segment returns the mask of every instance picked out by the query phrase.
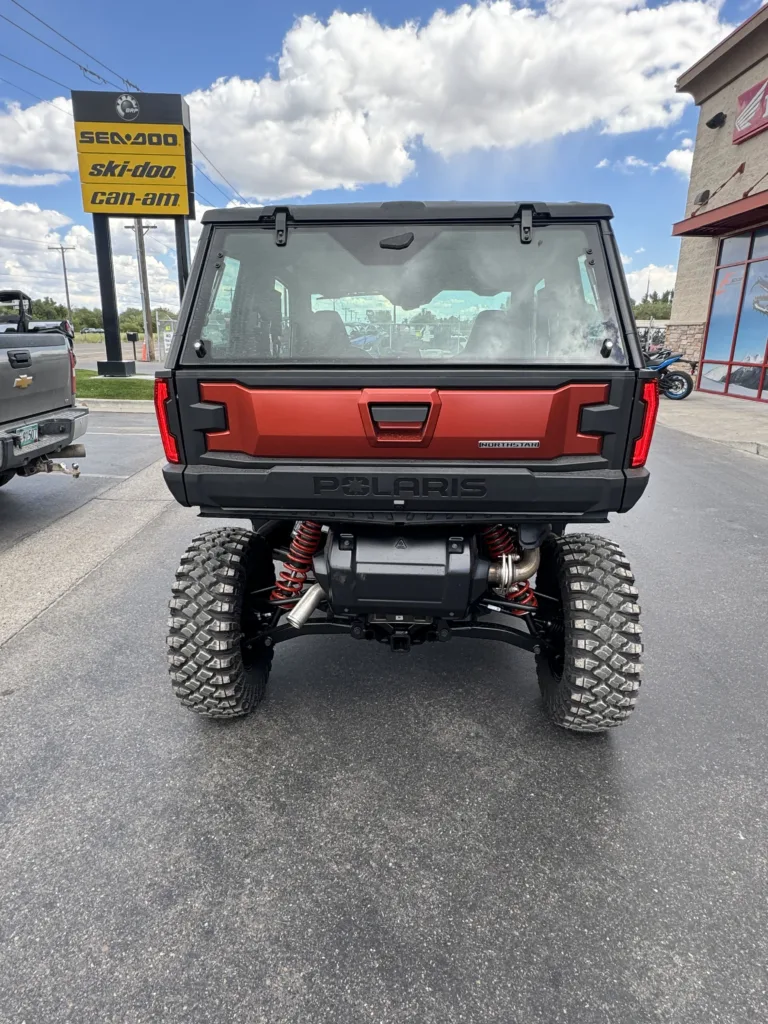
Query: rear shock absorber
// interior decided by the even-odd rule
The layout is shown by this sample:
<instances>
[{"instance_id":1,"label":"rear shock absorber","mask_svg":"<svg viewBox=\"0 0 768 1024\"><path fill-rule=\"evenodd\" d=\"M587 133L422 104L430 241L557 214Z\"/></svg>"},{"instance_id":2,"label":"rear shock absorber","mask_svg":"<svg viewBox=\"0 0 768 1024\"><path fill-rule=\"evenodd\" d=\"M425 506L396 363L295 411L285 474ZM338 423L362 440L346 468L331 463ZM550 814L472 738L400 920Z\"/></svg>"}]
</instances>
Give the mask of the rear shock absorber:
<instances>
[{"instance_id":1,"label":"rear shock absorber","mask_svg":"<svg viewBox=\"0 0 768 1024\"><path fill-rule=\"evenodd\" d=\"M513 554L515 550L514 540L510 530L506 527L500 524L485 527L483 532L485 543L491 558L498 560L505 554Z\"/></svg>"},{"instance_id":2,"label":"rear shock absorber","mask_svg":"<svg viewBox=\"0 0 768 1024\"><path fill-rule=\"evenodd\" d=\"M312 567L313 557L320 545L322 530L320 524L312 521L301 521L298 526L291 540L288 555L277 578L275 587L271 595L271 601L296 601L301 595L308 573Z\"/></svg>"},{"instance_id":3,"label":"rear shock absorber","mask_svg":"<svg viewBox=\"0 0 768 1024\"><path fill-rule=\"evenodd\" d=\"M513 535L509 528L499 524L484 528L483 534L485 542L489 553L493 559L498 560L504 555L516 554L516 546ZM507 594L507 599L521 605L526 606L527 611L522 608L516 609L511 613L517 616L523 616L537 608L537 598L529 581L524 581L513 585Z\"/></svg>"}]
</instances>

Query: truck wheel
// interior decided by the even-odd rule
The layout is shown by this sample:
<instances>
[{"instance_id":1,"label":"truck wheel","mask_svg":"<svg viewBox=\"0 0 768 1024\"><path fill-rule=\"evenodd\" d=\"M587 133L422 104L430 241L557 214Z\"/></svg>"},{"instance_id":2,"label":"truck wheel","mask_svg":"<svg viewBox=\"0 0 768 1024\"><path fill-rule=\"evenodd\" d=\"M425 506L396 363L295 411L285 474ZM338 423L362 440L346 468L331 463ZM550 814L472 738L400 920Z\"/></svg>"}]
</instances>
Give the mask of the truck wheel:
<instances>
[{"instance_id":1,"label":"truck wheel","mask_svg":"<svg viewBox=\"0 0 768 1024\"><path fill-rule=\"evenodd\" d=\"M4 473L0 473L0 487L4 486L12 480L16 474L14 470L12 470Z\"/></svg>"},{"instance_id":2,"label":"truck wheel","mask_svg":"<svg viewBox=\"0 0 768 1024\"><path fill-rule=\"evenodd\" d=\"M636 703L640 682L642 646L637 593L629 563L618 544L600 537L584 534L569 535L561 537L547 536L542 547L541 563L535 589L544 596L539 599L539 620L548 623L544 628L549 641L537 656L537 674L546 712L556 725L577 732L600 732L619 725L628 719Z\"/></svg>"},{"instance_id":3,"label":"truck wheel","mask_svg":"<svg viewBox=\"0 0 768 1024\"><path fill-rule=\"evenodd\" d=\"M221 528L204 534L193 541L182 558L173 587L168 634L169 668L174 692L185 706L208 718L234 718L250 713L263 698L272 662L272 649L258 643L247 645L246 638L254 636L270 616L269 596L275 581L271 550L264 539L245 529Z\"/></svg>"}]
</instances>

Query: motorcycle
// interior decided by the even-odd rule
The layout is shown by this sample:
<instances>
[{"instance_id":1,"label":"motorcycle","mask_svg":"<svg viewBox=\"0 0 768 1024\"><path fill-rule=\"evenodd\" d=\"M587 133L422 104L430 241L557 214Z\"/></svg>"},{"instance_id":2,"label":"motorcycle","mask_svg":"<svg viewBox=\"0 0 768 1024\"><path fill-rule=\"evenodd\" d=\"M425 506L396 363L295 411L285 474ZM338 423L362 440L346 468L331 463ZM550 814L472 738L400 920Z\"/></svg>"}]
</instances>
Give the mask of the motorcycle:
<instances>
[{"instance_id":1,"label":"motorcycle","mask_svg":"<svg viewBox=\"0 0 768 1024\"><path fill-rule=\"evenodd\" d=\"M694 389L694 382L692 377L683 370L669 370L671 366L681 361L690 363L690 361L682 358L682 353L673 354L669 349L650 353L645 349L646 366L658 371L659 389L660 393L672 400L682 400L688 397Z\"/></svg>"}]
</instances>

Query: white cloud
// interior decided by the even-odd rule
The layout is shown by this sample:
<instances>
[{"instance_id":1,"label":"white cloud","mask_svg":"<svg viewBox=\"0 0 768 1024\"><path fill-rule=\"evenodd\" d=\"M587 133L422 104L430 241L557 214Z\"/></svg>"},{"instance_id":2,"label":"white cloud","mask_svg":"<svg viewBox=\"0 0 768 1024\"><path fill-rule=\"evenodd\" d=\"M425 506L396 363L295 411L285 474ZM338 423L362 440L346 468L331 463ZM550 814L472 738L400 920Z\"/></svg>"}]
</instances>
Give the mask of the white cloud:
<instances>
[{"instance_id":1,"label":"white cloud","mask_svg":"<svg viewBox=\"0 0 768 1024\"><path fill-rule=\"evenodd\" d=\"M602 158L596 165L596 169L602 169L606 168L610 166L610 161L606 158Z\"/></svg>"},{"instance_id":2,"label":"white cloud","mask_svg":"<svg viewBox=\"0 0 768 1024\"><path fill-rule=\"evenodd\" d=\"M662 162L660 166L672 169L686 178L690 177L693 159L693 150L694 144L692 139L688 138L684 138L681 143L681 148L670 151Z\"/></svg>"},{"instance_id":3,"label":"white cloud","mask_svg":"<svg viewBox=\"0 0 768 1024\"><path fill-rule=\"evenodd\" d=\"M15 204L0 197L0 287L18 287L35 297L51 295L63 302L64 292L60 253L47 249L48 244L74 246L74 251L67 252L67 268L73 305L100 306L94 242L92 232L83 225L73 224L69 218L57 211L43 208L34 203ZM175 247L172 222L158 220L158 230L148 232L146 239L148 274L152 304L178 308L179 300L174 257ZM130 221L111 220L116 288L119 308L140 305L137 262L135 254L135 235L123 229Z\"/></svg>"},{"instance_id":4,"label":"white cloud","mask_svg":"<svg viewBox=\"0 0 768 1024\"><path fill-rule=\"evenodd\" d=\"M37 174L19 174L5 171L0 167L0 185L19 187L54 186L69 180L69 175L57 172L52 172Z\"/></svg>"},{"instance_id":5,"label":"white cloud","mask_svg":"<svg viewBox=\"0 0 768 1024\"><path fill-rule=\"evenodd\" d=\"M413 148L420 144L446 157L473 149L514 148L593 127L612 134L667 127L679 118L690 99L674 91L676 77L728 32L730 27L719 20L719 0L674 0L651 7L641 0L547 0L542 6L518 6L510 0L488 0L447 12L439 9L424 26L412 20L394 28L381 24L371 14L335 12L325 23L310 15L298 19L285 37L275 77L222 79L189 95L194 137L245 195L274 198L308 194L314 190L379 182L397 185L414 170ZM70 171L75 167L72 121L49 105L37 105L25 111L16 106L0 116L0 153L13 153L15 165L32 170Z\"/></svg>"},{"instance_id":6,"label":"white cloud","mask_svg":"<svg viewBox=\"0 0 768 1024\"><path fill-rule=\"evenodd\" d=\"M628 256L621 252L621 259L624 266L627 266L633 262L633 256Z\"/></svg>"},{"instance_id":7,"label":"white cloud","mask_svg":"<svg viewBox=\"0 0 768 1024\"><path fill-rule=\"evenodd\" d=\"M630 294L635 301L642 301L647 291L661 293L675 288L676 268L671 265L663 266L658 266L650 264L644 268L631 271L626 274Z\"/></svg>"},{"instance_id":8,"label":"white cloud","mask_svg":"<svg viewBox=\"0 0 768 1024\"><path fill-rule=\"evenodd\" d=\"M59 97L50 102L38 103L26 108L15 102L8 103L0 115L0 163L35 171L51 170L69 172L76 170L77 166L72 117L66 112L71 110L71 100Z\"/></svg>"},{"instance_id":9,"label":"white cloud","mask_svg":"<svg viewBox=\"0 0 768 1024\"><path fill-rule=\"evenodd\" d=\"M645 252L645 248L641 247L637 249L636 248L635 253L636 255L641 254Z\"/></svg>"}]
</instances>

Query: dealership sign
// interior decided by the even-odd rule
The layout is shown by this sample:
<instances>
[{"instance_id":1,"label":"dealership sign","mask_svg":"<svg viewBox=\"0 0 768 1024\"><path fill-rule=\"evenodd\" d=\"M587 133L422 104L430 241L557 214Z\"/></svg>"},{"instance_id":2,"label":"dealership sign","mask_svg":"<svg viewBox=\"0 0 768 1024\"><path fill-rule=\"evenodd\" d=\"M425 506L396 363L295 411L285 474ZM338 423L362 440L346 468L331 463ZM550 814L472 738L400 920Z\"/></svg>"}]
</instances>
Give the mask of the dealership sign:
<instances>
[{"instance_id":1,"label":"dealership sign","mask_svg":"<svg viewBox=\"0 0 768 1024\"><path fill-rule=\"evenodd\" d=\"M194 204L188 105L181 96L171 94L123 93L76 91L72 94L79 173L85 212L127 216L173 216L194 217Z\"/></svg>"},{"instance_id":2,"label":"dealership sign","mask_svg":"<svg viewBox=\"0 0 768 1024\"><path fill-rule=\"evenodd\" d=\"M768 79L764 79L739 96L737 101L738 107L734 125L733 144L738 144L768 128Z\"/></svg>"}]
</instances>

